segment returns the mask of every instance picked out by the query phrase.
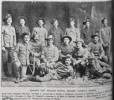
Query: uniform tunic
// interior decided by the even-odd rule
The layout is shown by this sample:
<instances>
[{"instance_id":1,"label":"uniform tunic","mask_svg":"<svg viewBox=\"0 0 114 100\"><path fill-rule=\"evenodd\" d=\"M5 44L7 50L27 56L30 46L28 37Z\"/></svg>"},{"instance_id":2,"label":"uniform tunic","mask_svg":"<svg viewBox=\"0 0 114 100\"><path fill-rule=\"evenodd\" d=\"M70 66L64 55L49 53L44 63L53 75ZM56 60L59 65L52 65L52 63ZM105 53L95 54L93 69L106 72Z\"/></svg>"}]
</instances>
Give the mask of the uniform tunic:
<instances>
[{"instance_id":1,"label":"uniform tunic","mask_svg":"<svg viewBox=\"0 0 114 100\"><path fill-rule=\"evenodd\" d=\"M47 46L47 47L44 48L42 52L42 54L47 61L50 61L48 62L54 61L54 62L58 60L59 56L59 52L57 47L55 46L51 47L51 48Z\"/></svg>"},{"instance_id":2,"label":"uniform tunic","mask_svg":"<svg viewBox=\"0 0 114 100\"><path fill-rule=\"evenodd\" d=\"M72 29L74 28L66 28L65 34L70 36L72 39L72 41L77 41L75 40L80 39L80 30L77 28Z\"/></svg>"},{"instance_id":3,"label":"uniform tunic","mask_svg":"<svg viewBox=\"0 0 114 100\"><path fill-rule=\"evenodd\" d=\"M25 66L29 65L29 55L31 51L30 46L30 44L26 44L23 42L19 43L18 42L16 49L17 55L18 53L18 58L23 66Z\"/></svg>"},{"instance_id":4,"label":"uniform tunic","mask_svg":"<svg viewBox=\"0 0 114 100\"><path fill-rule=\"evenodd\" d=\"M92 53L93 51L93 54L97 57L101 57L99 56L104 55L104 51L101 43L98 43L96 44L92 42L88 44L88 48L89 48Z\"/></svg>"},{"instance_id":5,"label":"uniform tunic","mask_svg":"<svg viewBox=\"0 0 114 100\"><path fill-rule=\"evenodd\" d=\"M17 26L16 28L16 32L17 42L21 42L23 40L22 37L23 33L29 33L30 36L30 31L28 27L27 26L21 27L23 26Z\"/></svg>"},{"instance_id":6,"label":"uniform tunic","mask_svg":"<svg viewBox=\"0 0 114 100\"><path fill-rule=\"evenodd\" d=\"M94 31L94 30L91 29L91 27L89 28L86 27L82 29L81 32L81 37L84 41L84 42L87 46L91 41L91 37Z\"/></svg>"},{"instance_id":7,"label":"uniform tunic","mask_svg":"<svg viewBox=\"0 0 114 100\"><path fill-rule=\"evenodd\" d=\"M59 26L58 28L52 27L49 32L49 35L53 35L54 39L54 45L58 47L60 47L61 43L61 39L63 35L63 31Z\"/></svg>"},{"instance_id":8,"label":"uniform tunic","mask_svg":"<svg viewBox=\"0 0 114 100\"><path fill-rule=\"evenodd\" d=\"M39 40L44 47L46 45L46 41L45 40L47 37L48 33L46 29L47 28L34 27L33 29L32 36L37 34L38 36L39 34Z\"/></svg>"},{"instance_id":9,"label":"uniform tunic","mask_svg":"<svg viewBox=\"0 0 114 100\"><path fill-rule=\"evenodd\" d=\"M108 26L106 27L101 28L100 33L100 37L101 41L103 44L104 45L108 43L109 45L111 41L111 28Z\"/></svg>"},{"instance_id":10,"label":"uniform tunic","mask_svg":"<svg viewBox=\"0 0 114 100\"><path fill-rule=\"evenodd\" d=\"M12 26L8 27L10 26L3 26L2 29L2 46L7 47L12 47L16 46L16 39L15 28Z\"/></svg>"},{"instance_id":11,"label":"uniform tunic","mask_svg":"<svg viewBox=\"0 0 114 100\"><path fill-rule=\"evenodd\" d=\"M36 61L40 59L38 58L42 55L41 54L43 48L41 44L42 43L36 42L33 40L30 42L31 50L32 52L36 54L37 55L33 55L33 58L34 56Z\"/></svg>"},{"instance_id":12,"label":"uniform tunic","mask_svg":"<svg viewBox=\"0 0 114 100\"><path fill-rule=\"evenodd\" d=\"M61 58L62 56L66 56L68 54L72 55L74 49L73 45L70 44L66 46L67 45L62 44L60 48L61 52L61 56L60 54Z\"/></svg>"}]
</instances>

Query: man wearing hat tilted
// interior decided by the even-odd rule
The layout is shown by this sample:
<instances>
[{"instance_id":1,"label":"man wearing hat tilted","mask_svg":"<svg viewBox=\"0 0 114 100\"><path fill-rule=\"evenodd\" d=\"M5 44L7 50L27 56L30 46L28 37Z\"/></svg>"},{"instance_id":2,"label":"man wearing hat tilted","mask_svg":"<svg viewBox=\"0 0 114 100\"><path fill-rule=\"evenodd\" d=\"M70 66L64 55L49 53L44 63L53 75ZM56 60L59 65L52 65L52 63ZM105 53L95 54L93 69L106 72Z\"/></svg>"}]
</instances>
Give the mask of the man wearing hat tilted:
<instances>
[{"instance_id":1,"label":"man wearing hat tilted","mask_svg":"<svg viewBox=\"0 0 114 100\"><path fill-rule=\"evenodd\" d=\"M78 78L83 77L84 79L87 78L86 74L87 76L86 69L86 61L88 57L89 53L87 49L88 48L83 48L83 41L84 40L80 39L76 41L75 40L76 46L73 53L73 59L74 57L73 63L76 74L77 79Z\"/></svg>"},{"instance_id":2,"label":"man wearing hat tilted","mask_svg":"<svg viewBox=\"0 0 114 100\"><path fill-rule=\"evenodd\" d=\"M28 19L24 16L20 16L18 17L19 25L16 26L16 32L17 42L19 42L23 41L22 37L23 33L29 33L30 36L30 31L28 26L25 25L27 20Z\"/></svg>"},{"instance_id":3,"label":"man wearing hat tilted","mask_svg":"<svg viewBox=\"0 0 114 100\"><path fill-rule=\"evenodd\" d=\"M61 59L69 54L70 55L72 56L72 53L74 49L73 45L71 44L72 38L70 36L66 35L65 34L62 38L62 43L60 47L60 52L61 50L60 55L60 59Z\"/></svg>"}]
</instances>

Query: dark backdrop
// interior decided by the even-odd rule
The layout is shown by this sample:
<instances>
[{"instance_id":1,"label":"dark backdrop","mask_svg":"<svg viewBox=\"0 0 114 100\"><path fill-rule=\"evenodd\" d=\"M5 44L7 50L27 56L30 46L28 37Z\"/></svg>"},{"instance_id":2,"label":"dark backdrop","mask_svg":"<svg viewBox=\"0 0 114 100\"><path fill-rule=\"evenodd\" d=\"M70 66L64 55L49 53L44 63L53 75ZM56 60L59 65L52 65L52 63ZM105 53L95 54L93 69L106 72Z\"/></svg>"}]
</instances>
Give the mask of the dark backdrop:
<instances>
[{"instance_id":1,"label":"dark backdrop","mask_svg":"<svg viewBox=\"0 0 114 100\"><path fill-rule=\"evenodd\" d=\"M11 13L13 17L13 25L15 25L17 24L17 20L18 16L26 16L27 18L27 24L29 27L31 31L34 26L36 26L36 22L37 18L41 17L45 18L46 22L45 28L49 29L51 25L50 22L53 17L55 17L59 19L60 25L63 29L63 30L67 27L70 15L76 18L77 24L78 27L82 25L83 20L87 17L91 18L91 21L96 28L99 28L100 26L100 20L105 16L109 19L109 23L111 26L111 21L110 17L112 13L111 12L111 2L94 2L90 3L80 2L81 3L73 2L69 2L71 3L65 2L11 2L5 1L3 2L2 3L2 17L3 19L6 14L7 13Z\"/></svg>"}]
</instances>

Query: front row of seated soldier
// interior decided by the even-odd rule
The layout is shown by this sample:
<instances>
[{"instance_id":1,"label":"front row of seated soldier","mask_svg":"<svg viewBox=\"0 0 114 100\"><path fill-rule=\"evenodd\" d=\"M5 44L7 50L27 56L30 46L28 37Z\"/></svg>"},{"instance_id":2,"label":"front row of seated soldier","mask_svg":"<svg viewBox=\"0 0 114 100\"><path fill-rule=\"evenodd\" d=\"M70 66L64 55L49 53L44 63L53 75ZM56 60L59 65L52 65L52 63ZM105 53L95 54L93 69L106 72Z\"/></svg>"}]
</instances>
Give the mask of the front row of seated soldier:
<instances>
[{"instance_id":1,"label":"front row of seated soldier","mask_svg":"<svg viewBox=\"0 0 114 100\"><path fill-rule=\"evenodd\" d=\"M87 46L84 45L84 41L81 39L72 42L76 45L75 46L70 43L72 40L72 38L71 37L67 35L63 36L62 40L62 44L60 48L60 51L53 43L53 36L51 35L47 36L49 37L45 39L47 43L47 47L43 47L39 41L39 36L37 35L34 36L33 40L30 41L30 37L29 34L25 33L23 35L23 41L19 43L18 43L12 58L13 58L13 63L15 67L16 77L16 83L26 80L27 78L26 71L27 73L27 68L31 68L31 64L33 65L31 71L32 71L32 75L28 78L31 80L38 81L44 81L55 80L66 79L70 77L73 79L80 78L81 76L84 80L89 79L100 77L110 78L112 73L111 74L111 69L110 65L107 64L107 58L104 54L104 52L102 46L99 42L99 38L98 33L97 31L92 37L93 41Z\"/></svg>"}]
</instances>

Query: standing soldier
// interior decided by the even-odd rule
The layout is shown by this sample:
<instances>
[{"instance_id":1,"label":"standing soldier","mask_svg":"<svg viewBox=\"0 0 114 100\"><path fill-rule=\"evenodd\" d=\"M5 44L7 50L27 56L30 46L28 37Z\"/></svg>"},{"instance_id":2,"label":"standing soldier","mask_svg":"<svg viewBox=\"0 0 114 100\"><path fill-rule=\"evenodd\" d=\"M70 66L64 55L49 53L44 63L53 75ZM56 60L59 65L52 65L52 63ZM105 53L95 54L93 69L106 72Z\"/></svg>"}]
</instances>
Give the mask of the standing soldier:
<instances>
[{"instance_id":1,"label":"standing soldier","mask_svg":"<svg viewBox=\"0 0 114 100\"><path fill-rule=\"evenodd\" d=\"M108 59L110 63L110 53L111 39L111 28L112 27L108 26L108 22L107 18L103 18L101 22L102 24L102 28L100 30L100 39L104 49L105 53L108 58Z\"/></svg>"},{"instance_id":2,"label":"standing soldier","mask_svg":"<svg viewBox=\"0 0 114 100\"><path fill-rule=\"evenodd\" d=\"M41 45L46 46L46 42L45 39L47 38L48 32L46 28L44 28L44 24L45 24L43 19L38 19L40 20L37 20L36 24L37 22L38 26L33 28L32 35L32 36L38 34L39 36L39 41L43 44Z\"/></svg>"},{"instance_id":3,"label":"standing soldier","mask_svg":"<svg viewBox=\"0 0 114 100\"><path fill-rule=\"evenodd\" d=\"M29 33L23 33L23 41L17 44L16 51L15 49L16 52L14 54L14 64L16 68L16 72L17 70L16 75L17 73L16 78L16 82L19 83L17 82L26 80L27 77L26 76L27 67L29 66L29 56L31 52L29 41L30 39ZM21 70L22 71L19 70L20 68Z\"/></svg>"},{"instance_id":4,"label":"standing soldier","mask_svg":"<svg viewBox=\"0 0 114 100\"><path fill-rule=\"evenodd\" d=\"M75 19L74 18L70 18L70 23L69 21L70 27L68 28L66 28L65 34L70 36L72 39L72 41L77 41L75 40L80 39L80 30L79 29L75 27Z\"/></svg>"},{"instance_id":5,"label":"standing soldier","mask_svg":"<svg viewBox=\"0 0 114 100\"><path fill-rule=\"evenodd\" d=\"M23 16L20 16L19 18L18 16L19 24L20 25L16 26L16 32L17 42L21 42L23 40L22 37L23 33L29 33L30 36L30 31L28 27L25 25L26 23L27 18Z\"/></svg>"},{"instance_id":6,"label":"standing soldier","mask_svg":"<svg viewBox=\"0 0 114 100\"><path fill-rule=\"evenodd\" d=\"M87 46L91 41L91 36L93 31L94 31L92 27L89 19L85 19L87 20L83 22L84 27L81 29L81 37L84 41L84 42Z\"/></svg>"},{"instance_id":7,"label":"standing soldier","mask_svg":"<svg viewBox=\"0 0 114 100\"><path fill-rule=\"evenodd\" d=\"M54 39L54 45L58 47L59 48L61 44L61 39L63 35L64 34L62 29L59 27L59 23L57 19L53 19L53 20L52 22L53 26L49 31L49 35L53 35Z\"/></svg>"},{"instance_id":8,"label":"standing soldier","mask_svg":"<svg viewBox=\"0 0 114 100\"><path fill-rule=\"evenodd\" d=\"M11 64L12 60L12 56L11 58L12 52L12 51L16 45L16 38L15 29L12 25L12 16L9 14L7 14L4 21L6 22L6 25L2 26L2 51L4 59L3 60L3 65L5 70L5 66L6 67L8 71L7 70L8 74L7 72L8 75L12 75L12 62Z\"/></svg>"}]
</instances>

